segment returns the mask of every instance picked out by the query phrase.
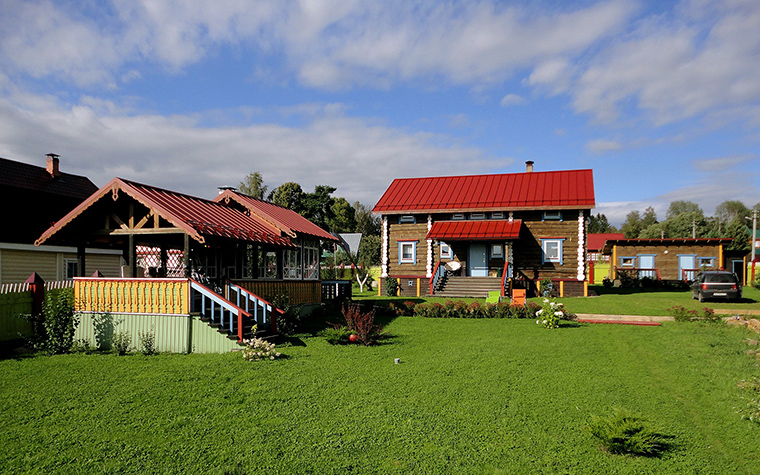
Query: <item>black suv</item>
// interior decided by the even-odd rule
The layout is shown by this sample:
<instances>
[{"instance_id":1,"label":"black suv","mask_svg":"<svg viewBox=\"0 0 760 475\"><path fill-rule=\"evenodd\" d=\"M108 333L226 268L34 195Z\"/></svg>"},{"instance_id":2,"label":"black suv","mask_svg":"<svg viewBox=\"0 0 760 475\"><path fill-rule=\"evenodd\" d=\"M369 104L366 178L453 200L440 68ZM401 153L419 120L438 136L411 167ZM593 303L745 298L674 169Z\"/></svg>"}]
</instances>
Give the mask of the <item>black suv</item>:
<instances>
[{"instance_id":1,"label":"black suv","mask_svg":"<svg viewBox=\"0 0 760 475\"><path fill-rule=\"evenodd\" d=\"M728 271L706 271L699 274L692 284L692 299L698 299L701 303L706 299L741 299L742 293L742 286L736 274Z\"/></svg>"}]
</instances>

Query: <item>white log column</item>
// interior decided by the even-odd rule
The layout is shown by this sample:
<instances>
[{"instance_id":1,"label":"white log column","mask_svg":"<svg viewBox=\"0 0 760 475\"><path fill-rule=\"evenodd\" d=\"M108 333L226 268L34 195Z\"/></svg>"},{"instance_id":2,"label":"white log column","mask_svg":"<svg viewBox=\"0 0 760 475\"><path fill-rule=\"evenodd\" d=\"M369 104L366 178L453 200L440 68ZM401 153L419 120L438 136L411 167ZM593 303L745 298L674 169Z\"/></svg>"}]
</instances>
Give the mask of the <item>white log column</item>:
<instances>
[{"instance_id":1,"label":"white log column","mask_svg":"<svg viewBox=\"0 0 760 475\"><path fill-rule=\"evenodd\" d=\"M579 214L578 223L578 246L577 253L578 261L577 270L577 280L581 281L585 280L585 227L584 212L581 210Z\"/></svg>"},{"instance_id":2,"label":"white log column","mask_svg":"<svg viewBox=\"0 0 760 475\"><path fill-rule=\"evenodd\" d=\"M389 245L388 241L389 237L388 230L388 220L387 216L383 216L382 221L382 235L381 258L381 278L388 278L388 253Z\"/></svg>"},{"instance_id":3,"label":"white log column","mask_svg":"<svg viewBox=\"0 0 760 475\"><path fill-rule=\"evenodd\" d=\"M427 239L427 252L426 273L426 277L428 278L432 277L433 254L432 243L432 239ZM428 233L432 230L432 215L429 214L427 218L427 229Z\"/></svg>"}]
</instances>

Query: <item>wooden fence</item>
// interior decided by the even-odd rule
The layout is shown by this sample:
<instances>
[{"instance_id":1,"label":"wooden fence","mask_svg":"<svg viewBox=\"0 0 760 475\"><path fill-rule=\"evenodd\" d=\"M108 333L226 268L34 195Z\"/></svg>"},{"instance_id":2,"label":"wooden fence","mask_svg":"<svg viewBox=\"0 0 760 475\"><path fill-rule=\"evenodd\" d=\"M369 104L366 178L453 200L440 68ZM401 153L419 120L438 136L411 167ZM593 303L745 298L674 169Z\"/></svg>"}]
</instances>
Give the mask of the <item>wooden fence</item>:
<instances>
[{"instance_id":1,"label":"wooden fence","mask_svg":"<svg viewBox=\"0 0 760 475\"><path fill-rule=\"evenodd\" d=\"M188 279L132 279L76 278L75 291L75 311L150 314L189 314Z\"/></svg>"},{"instance_id":2,"label":"wooden fence","mask_svg":"<svg viewBox=\"0 0 760 475\"><path fill-rule=\"evenodd\" d=\"M281 280L233 280L234 284L270 302L275 303L280 296L287 296L289 304L294 305L310 303L320 303L322 294L320 281L303 281Z\"/></svg>"}]
</instances>

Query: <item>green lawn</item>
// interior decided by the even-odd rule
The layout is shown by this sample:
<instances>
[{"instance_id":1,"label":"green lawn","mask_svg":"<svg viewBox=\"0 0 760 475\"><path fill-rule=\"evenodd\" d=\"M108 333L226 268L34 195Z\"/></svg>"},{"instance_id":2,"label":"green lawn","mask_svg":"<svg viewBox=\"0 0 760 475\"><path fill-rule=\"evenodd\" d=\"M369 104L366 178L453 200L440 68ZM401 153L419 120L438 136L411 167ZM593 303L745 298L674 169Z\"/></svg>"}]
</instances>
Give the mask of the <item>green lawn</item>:
<instances>
[{"instance_id":1,"label":"green lawn","mask_svg":"<svg viewBox=\"0 0 760 475\"><path fill-rule=\"evenodd\" d=\"M302 335L300 346L282 348L288 359L245 363L239 354L134 356L72 355L0 360L0 473L433 473L632 473L757 473L760 465L760 425L741 420L733 408L739 404L739 380L758 374L756 359L745 354L747 330L715 325L666 323L661 328L567 323L558 330L545 330L529 320L442 320L402 317L388 323L394 338L377 347L329 346L323 338ZM676 437L676 447L659 459L608 455L584 430L592 414L605 414L617 406L645 416Z\"/></svg>"}]
</instances>

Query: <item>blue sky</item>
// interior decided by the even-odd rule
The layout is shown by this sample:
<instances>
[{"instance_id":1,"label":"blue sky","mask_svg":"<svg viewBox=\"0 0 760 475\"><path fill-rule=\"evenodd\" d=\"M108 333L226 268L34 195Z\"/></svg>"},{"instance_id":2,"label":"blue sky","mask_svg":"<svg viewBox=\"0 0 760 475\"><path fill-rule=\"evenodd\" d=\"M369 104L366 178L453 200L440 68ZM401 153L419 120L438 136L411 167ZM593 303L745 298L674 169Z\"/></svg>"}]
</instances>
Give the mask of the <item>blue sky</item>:
<instances>
[{"instance_id":1,"label":"blue sky","mask_svg":"<svg viewBox=\"0 0 760 475\"><path fill-rule=\"evenodd\" d=\"M3 1L0 7L0 157L43 165L45 153L60 153L63 171L87 175L99 186L117 176L209 198L220 185L237 185L249 172L260 171L270 188L291 180L310 190L319 183L338 187L337 195L373 206L394 177L523 172L526 160L534 160L536 171L593 168L598 211L619 224L630 210L654 206L662 219L671 200L694 200L710 215L721 201L737 199L750 206L760 201L760 1L748 0L627 1L375 1L327 0L268 2L184 0Z\"/></svg>"}]
</instances>

